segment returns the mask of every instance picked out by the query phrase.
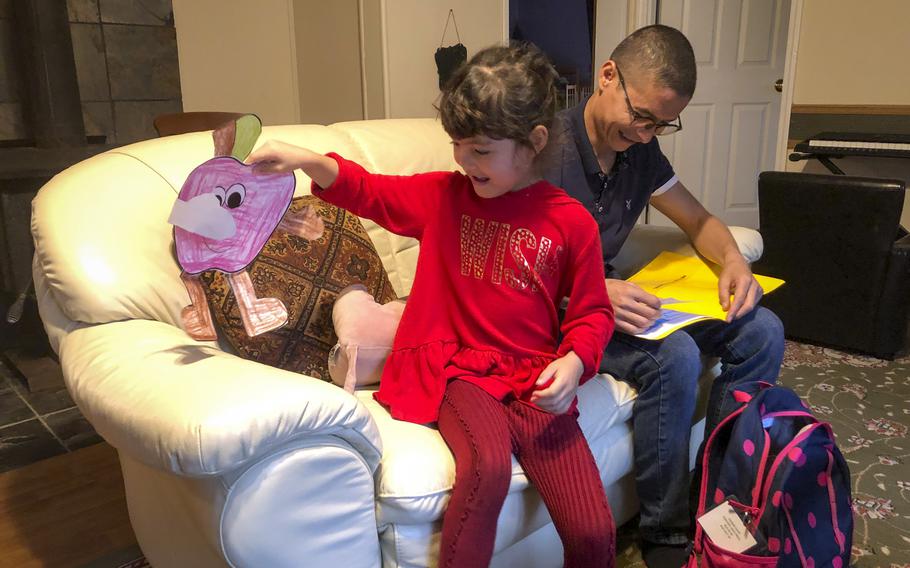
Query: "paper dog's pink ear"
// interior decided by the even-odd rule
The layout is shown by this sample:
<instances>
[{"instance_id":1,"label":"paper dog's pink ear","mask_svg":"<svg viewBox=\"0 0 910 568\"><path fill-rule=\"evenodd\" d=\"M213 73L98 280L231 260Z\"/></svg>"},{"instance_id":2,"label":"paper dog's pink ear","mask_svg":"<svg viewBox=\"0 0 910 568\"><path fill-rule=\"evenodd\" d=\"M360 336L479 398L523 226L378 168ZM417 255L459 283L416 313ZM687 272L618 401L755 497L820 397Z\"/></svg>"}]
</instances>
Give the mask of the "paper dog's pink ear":
<instances>
[{"instance_id":1,"label":"paper dog's pink ear","mask_svg":"<svg viewBox=\"0 0 910 568\"><path fill-rule=\"evenodd\" d=\"M222 125L213 131L213 139L215 147L215 156L230 156L241 162L248 156L261 133L262 127L261 121L256 115L247 114Z\"/></svg>"},{"instance_id":2,"label":"paper dog's pink ear","mask_svg":"<svg viewBox=\"0 0 910 568\"><path fill-rule=\"evenodd\" d=\"M230 156L233 148L236 135L236 122L233 119L213 131L212 135L215 149L214 155L217 157L222 156Z\"/></svg>"}]
</instances>

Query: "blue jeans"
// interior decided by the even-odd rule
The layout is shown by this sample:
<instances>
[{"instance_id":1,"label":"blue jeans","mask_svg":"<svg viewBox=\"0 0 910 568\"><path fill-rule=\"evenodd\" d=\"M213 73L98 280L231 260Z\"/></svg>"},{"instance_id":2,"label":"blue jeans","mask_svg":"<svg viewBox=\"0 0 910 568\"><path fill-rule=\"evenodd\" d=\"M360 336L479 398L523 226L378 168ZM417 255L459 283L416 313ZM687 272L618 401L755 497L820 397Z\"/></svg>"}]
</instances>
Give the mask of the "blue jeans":
<instances>
[{"instance_id":1,"label":"blue jeans","mask_svg":"<svg viewBox=\"0 0 910 568\"><path fill-rule=\"evenodd\" d=\"M728 414L738 406L730 394L739 385L760 380L774 383L779 372L784 350L783 326L775 314L766 308L758 308L729 324L714 319L682 328L660 341L646 340L620 333L615 334L605 351L601 371L626 380L639 391L633 409L633 440L637 490L641 506L640 531L643 539L664 544L686 543L689 524L689 440L695 405L698 379L702 371L701 354L721 358L722 372L713 382L708 403L705 437Z\"/></svg>"}]
</instances>

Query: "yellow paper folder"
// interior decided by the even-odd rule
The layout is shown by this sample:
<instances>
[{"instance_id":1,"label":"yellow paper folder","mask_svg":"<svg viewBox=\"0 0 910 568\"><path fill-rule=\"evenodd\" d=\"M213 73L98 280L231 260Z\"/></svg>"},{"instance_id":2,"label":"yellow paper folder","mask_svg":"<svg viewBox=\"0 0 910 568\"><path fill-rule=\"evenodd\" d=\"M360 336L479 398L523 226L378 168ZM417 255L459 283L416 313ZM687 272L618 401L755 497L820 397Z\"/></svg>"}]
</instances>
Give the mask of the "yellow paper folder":
<instances>
[{"instance_id":1,"label":"yellow paper folder","mask_svg":"<svg viewBox=\"0 0 910 568\"><path fill-rule=\"evenodd\" d=\"M653 339L659 339L684 326L707 318L726 319L726 313L720 305L718 290L720 267L709 263L697 256L682 255L665 251L629 279L647 292L661 298L664 313L658 323L638 336ZM766 276L754 275L766 295L785 283L780 279Z\"/></svg>"}]
</instances>

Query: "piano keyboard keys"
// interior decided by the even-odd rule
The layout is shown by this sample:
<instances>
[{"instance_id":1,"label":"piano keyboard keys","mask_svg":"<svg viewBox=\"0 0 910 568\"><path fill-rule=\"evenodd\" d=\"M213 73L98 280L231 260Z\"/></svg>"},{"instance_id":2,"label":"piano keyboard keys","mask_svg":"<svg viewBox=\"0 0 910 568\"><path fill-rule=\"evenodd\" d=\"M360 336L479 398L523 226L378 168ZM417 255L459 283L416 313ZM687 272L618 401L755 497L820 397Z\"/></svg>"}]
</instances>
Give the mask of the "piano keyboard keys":
<instances>
[{"instance_id":1,"label":"piano keyboard keys","mask_svg":"<svg viewBox=\"0 0 910 568\"><path fill-rule=\"evenodd\" d=\"M814 139L807 142L809 146L815 148L838 148L864 150L884 150L905 151L910 152L910 144L906 143L871 142L855 141L833 140Z\"/></svg>"}]
</instances>

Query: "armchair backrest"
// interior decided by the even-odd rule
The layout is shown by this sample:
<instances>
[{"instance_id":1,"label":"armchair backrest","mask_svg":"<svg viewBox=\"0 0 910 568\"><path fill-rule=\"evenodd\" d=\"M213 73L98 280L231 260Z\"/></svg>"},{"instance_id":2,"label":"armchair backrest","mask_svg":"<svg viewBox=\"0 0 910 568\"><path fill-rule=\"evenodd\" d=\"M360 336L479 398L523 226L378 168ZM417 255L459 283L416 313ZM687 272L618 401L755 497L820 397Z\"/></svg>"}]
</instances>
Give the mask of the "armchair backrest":
<instances>
[{"instance_id":1,"label":"armchair backrest","mask_svg":"<svg viewBox=\"0 0 910 568\"><path fill-rule=\"evenodd\" d=\"M211 132L199 132L144 141L100 154L61 172L42 188L33 202L32 229L36 252L33 271L47 331L54 347L61 336L75 325L94 324L130 319L153 319L180 327L180 311L189 301L174 254L172 226L167 222L174 199L191 170L214 155ZM405 174L431 170L455 170L450 141L438 122L431 119L351 121L328 126L312 125L264 127L259 143L274 138L321 152L335 151L360 163L370 171ZM397 237L365 220L365 226L383 260L396 291L402 295L410 291L418 248L413 240ZM297 171L297 195L309 194L311 180Z\"/></svg>"}]
</instances>

